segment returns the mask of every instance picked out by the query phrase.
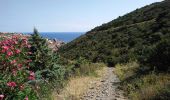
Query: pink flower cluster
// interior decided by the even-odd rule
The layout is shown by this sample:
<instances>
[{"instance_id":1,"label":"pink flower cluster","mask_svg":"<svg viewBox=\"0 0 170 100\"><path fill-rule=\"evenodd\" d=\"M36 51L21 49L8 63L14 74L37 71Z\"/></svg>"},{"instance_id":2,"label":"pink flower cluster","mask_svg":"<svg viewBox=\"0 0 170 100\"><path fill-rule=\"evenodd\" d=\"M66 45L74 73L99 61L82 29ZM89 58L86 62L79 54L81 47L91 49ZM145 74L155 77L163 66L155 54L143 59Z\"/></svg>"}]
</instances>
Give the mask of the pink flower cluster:
<instances>
[{"instance_id":1,"label":"pink flower cluster","mask_svg":"<svg viewBox=\"0 0 170 100\"><path fill-rule=\"evenodd\" d=\"M31 71L30 72L28 79L31 80L35 80L35 73Z\"/></svg>"},{"instance_id":2,"label":"pink flower cluster","mask_svg":"<svg viewBox=\"0 0 170 100\"><path fill-rule=\"evenodd\" d=\"M9 82L8 81L7 86L12 87L16 87L17 86L15 82Z\"/></svg>"},{"instance_id":3,"label":"pink flower cluster","mask_svg":"<svg viewBox=\"0 0 170 100\"><path fill-rule=\"evenodd\" d=\"M0 100L3 100L4 96L3 94L0 94Z\"/></svg>"},{"instance_id":4,"label":"pink flower cluster","mask_svg":"<svg viewBox=\"0 0 170 100\"><path fill-rule=\"evenodd\" d=\"M1 48L0 53L6 54L6 58L8 58L13 55L21 53L21 48L26 47L28 47L29 49L30 46L27 41L29 40L25 37L22 37L18 35L14 35L9 37L7 36L0 37L4 39L1 41L0 40L0 44Z\"/></svg>"},{"instance_id":5,"label":"pink flower cluster","mask_svg":"<svg viewBox=\"0 0 170 100\"><path fill-rule=\"evenodd\" d=\"M17 90L21 91L25 89L25 87L26 87L24 83L25 83L30 80L35 80L35 74L33 71L29 71L30 62L33 62L29 59L28 55L32 54L29 51L29 50L31 46L28 41L28 37L27 37L23 35L13 34L7 35L9 34L5 34L1 35L0 33L0 62L1 68L0 72L7 78L4 78L4 80L8 79L6 84L5 85L6 87L10 87L8 88L2 88L2 91L7 91L13 93L12 90ZM0 100L6 99L9 96L5 94L0 94ZM28 98L26 95L25 100L28 100ZM10 90L5 90L5 89L9 89ZM8 76L10 77L7 77Z\"/></svg>"},{"instance_id":6,"label":"pink flower cluster","mask_svg":"<svg viewBox=\"0 0 170 100\"><path fill-rule=\"evenodd\" d=\"M21 61L20 60L22 59L19 59L19 56L24 53L25 53L24 55L30 54L29 50L28 52L27 52L23 50L27 48L29 49L31 47L29 43L28 42L28 38L26 36L18 34L13 34L15 35L2 35L0 38L1 38L0 45L0 58L4 59L0 62L1 64L2 62L3 66L7 66L11 65L16 67L10 70L12 71L14 75L16 75L16 71L19 70L21 70L23 65L25 65L22 63L27 63L27 66L29 62L27 62L31 60ZM9 60L9 64L8 62Z\"/></svg>"}]
</instances>

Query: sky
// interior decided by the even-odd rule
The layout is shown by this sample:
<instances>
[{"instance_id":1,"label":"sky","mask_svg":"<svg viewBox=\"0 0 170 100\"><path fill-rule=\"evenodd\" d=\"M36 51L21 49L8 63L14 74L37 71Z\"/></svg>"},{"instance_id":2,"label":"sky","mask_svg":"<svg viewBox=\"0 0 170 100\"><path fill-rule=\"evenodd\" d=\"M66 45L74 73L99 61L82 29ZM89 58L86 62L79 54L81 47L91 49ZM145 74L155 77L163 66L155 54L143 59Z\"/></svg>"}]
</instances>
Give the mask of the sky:
<instances>
[{"instance_id":1,"label":"sky","mask_svg":"<svg viewBox=\"0 0 170 100\"><path fill-rule=\"evenodd\" d=\"M127 13L128 13L136 9L152 3L161 1L163 0L0 0L0 32L31 32L35 26L40 32L85 32L90 30L97 26L101 25Z\"/></svg>"}]
</instances>

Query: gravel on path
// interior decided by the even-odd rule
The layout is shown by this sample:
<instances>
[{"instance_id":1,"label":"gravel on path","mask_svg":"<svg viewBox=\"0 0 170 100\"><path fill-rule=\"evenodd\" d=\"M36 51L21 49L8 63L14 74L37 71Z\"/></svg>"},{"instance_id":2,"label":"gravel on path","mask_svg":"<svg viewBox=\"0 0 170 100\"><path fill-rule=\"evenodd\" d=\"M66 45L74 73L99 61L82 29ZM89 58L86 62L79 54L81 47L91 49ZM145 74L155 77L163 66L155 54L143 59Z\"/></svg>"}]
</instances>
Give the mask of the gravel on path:
<instances>
[{"instance_id":1,"label":"gravel on path","mask_svg":"<svg viewBox=\"0 0 170 100\"><path fill-rule=\"evenodd\" d=\"M88 90L87 92L82 95L81 100L129 100L124 96L123 95L123 91L122 91L117 88L120 82L120 81L117 77L113 72L114 68L112 67L108 67L107 69L107 73L99 80L98 81L94 81L91 86Z\"/></svg>"}]
</instances>

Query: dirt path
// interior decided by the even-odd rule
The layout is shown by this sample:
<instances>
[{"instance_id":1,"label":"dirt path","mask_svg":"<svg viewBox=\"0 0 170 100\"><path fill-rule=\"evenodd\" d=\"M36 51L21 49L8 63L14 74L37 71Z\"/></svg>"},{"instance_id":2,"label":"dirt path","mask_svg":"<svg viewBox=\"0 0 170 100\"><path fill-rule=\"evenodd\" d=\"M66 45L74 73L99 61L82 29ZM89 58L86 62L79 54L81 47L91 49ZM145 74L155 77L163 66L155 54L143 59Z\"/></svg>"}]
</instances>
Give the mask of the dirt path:
<instances>
[{"instance_id":1,"label":"dirt path","mask_svg":"<svg viewBox=\"0 0 170 100\"><path fill-rule=\"evenodd\" d=\"M81 100L126 100L128 99L123 96L123 92L122 91L117 89L119 82L120 82L116 75L113 72L114 68L107 68L107 72L100 80L92 82L92 85L91 86L85 94L84 92L84 94L81 98Z\"/></svg>"}]
</instances>

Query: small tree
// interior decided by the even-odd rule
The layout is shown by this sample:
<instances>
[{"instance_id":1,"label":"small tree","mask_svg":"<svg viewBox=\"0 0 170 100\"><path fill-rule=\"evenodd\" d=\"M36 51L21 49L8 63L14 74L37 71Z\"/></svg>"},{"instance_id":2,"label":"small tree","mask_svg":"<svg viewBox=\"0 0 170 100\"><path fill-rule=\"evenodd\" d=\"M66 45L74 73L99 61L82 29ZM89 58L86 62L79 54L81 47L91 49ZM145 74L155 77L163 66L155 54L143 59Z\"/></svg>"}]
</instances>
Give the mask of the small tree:
<instances>
[{"instance_id":1,"label":"small tree","mask_svg":"<svg viewBox=\"0 0 170 100\"><path fill-rule=\"evenodd\" d=\"M51 80L56 79L56 78L60 80L61 79L64 77L64 71L63 67L59 66L57 62L58 60L58 56L57 54L52 52L52 51L48 46L47 40L42 38L39 34L37 30L37 29L34 28L34 32L31 36L30 41L32 48L31 46L31 50L32 54L30 55L32 62L32 67L30 69L38 73L39 73L41 79L41 77L42 77L46 79Z\"/></svg>"},{"instance_id":2,"label":"small tree","mask_svg":"<svg viewBox=\"0 0 170 100\"><path fill-rule=\"evenodd\" d=\"M40 36L37 30L37 29L34 28L34 32L31 37L30 39L31 47L32 45L31 49L32 55L31 53L31 58L33 62L34 65L31 69L35 71L42 70L50 67L52 63L52 52L48 47L47 41Z\"/></svg>"},{"instance_id":3,"label":"small tree","mask_svg":"<svg viewBox=\"0 0 170 100\"><path fill-rule=\"evenodd\" d=\"M37 29L34 28L34 32L31 36L29 41L31 45L30 52L31 52L30 57L32 61L31 64L30 70L33 70L35 72L36 78L38 80L33 81L33 83L35 83L40 86L41 91L37 91L38 95L39 93L40 98L45 98L49 96L48 94L51 94L53 89L59 90L63 86L65 75L65 69L64 67L59 65L58 62L58 58L59 58L57 54L53 52L52 51L48 46L48 42L47 40L42 38L39 34L37 30Z\"/></svg>"}]
</instances>

